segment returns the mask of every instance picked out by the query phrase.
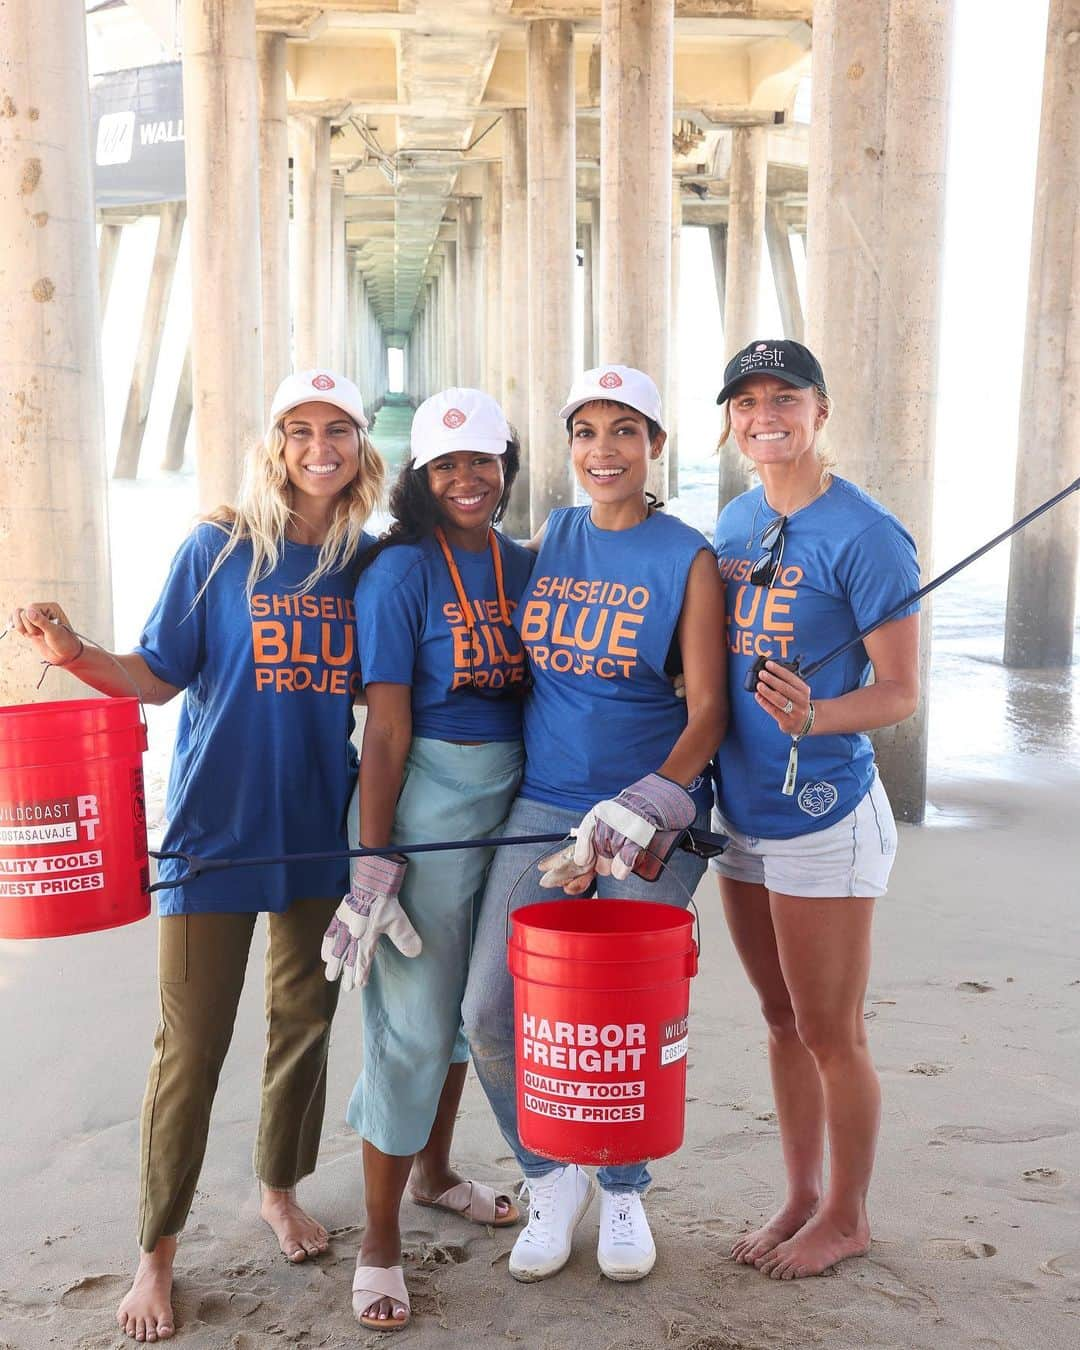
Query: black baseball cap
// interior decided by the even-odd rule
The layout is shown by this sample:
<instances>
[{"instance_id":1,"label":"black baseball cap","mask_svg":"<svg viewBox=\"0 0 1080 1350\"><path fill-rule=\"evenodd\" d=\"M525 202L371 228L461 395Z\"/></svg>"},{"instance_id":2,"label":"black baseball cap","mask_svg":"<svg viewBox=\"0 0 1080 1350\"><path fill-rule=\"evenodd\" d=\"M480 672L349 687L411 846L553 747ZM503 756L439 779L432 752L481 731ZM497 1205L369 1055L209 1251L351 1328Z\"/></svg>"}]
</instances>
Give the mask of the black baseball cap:
<instances>
[{"instance_id":1,"label":"black baseball cap","mask_svg":"<svg viewBox=\"0 0 1080 1350\"><path fill-rule=\"evenodd\" d=\"M820 363L809 349L796 341L785 339L759 339L750 343L734 356L724 370L724 386L717 398L717 403L722 404L730 398L743 378L753 375L769 375L781 380L796 388L807 388L813 386L826 390L824 375Z\"/></svg>"}]
</instances>

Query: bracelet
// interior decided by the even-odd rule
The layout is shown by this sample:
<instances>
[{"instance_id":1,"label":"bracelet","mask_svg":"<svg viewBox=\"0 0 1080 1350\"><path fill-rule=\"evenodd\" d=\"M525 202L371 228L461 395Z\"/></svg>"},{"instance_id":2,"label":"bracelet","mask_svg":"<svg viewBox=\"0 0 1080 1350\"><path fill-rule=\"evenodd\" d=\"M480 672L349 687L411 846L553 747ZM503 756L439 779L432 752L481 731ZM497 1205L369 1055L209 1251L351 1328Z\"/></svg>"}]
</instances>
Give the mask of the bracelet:
<instances>
[{"instance_id":1,"label":"bracelet","mask_svg":"<svg viewBox=\"0 0 1080 1350\"><path fill-rule=\"evenodd\" d=\"M85 649L83 641L79 637L79 650L70 657L63 661L57 662L45 662L45 664L53 668L64 668L76 662L84 653Z\"/></svg>"},{"instance_id":2,"label":"bracelet","mask_svg":"<svg viewBox=\"0 0 1080 1350\"><path fill-rule=\"evenodd\" d=\"M814 725L816 712L812 699L809 703L808 713L806 720L801 730L794 739L800 740L810 734Z\"/></svg>"}]
</instances>

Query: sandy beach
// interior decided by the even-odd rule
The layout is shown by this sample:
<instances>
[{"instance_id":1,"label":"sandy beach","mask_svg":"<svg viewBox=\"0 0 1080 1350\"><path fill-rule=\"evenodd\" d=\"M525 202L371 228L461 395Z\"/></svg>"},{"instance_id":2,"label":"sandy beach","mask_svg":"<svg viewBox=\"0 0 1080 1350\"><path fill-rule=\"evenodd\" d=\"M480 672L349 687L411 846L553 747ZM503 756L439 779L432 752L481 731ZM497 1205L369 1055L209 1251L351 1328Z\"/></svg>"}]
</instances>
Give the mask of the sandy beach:
<instances>
[{"instance_id":1,"label":"sandy beach","mask_svg":"<svg viewBox=\"0 0 1080 1350\"><path fill-rule=\"evenodd\" d=\"M660 1254L654 1273L640 1285L615 1286L601 1277L595 1264L595 1209L579 1228L572 1264L556 1279L537 1286L516 1286L505 1269L513 1237L414 1208L406 1211L407 1272L415 1303L409 1344L731 1350L737 1347L1067 1347L1080 1339L1080 984L1073 876L1078 776L1067 766L1025 784L950 781L936 786L937 827L904 828L891 896L878 906L876 963L865 1009L885 1090L884 1124L872 1205L872 1253L819 1280L779 1285L727 1258L731 1238L772 1206L781 1170L762 1036L754 1002L730 949L710 878L700 888L705 959L693 991L686 1141L681 1153L657 1164L650 1208ZM137 1115L155 1013L154 924L84 938L0 945L0 1073L5 1099L0 1175L8 1238L0 1251L0 1346L12 1350L119 1345L112 1319L133 1259ZM364 1209L358 1150L341 1114L360 1059L357 1000L345 998L335 1027L328 1115L320 1168L301 1193L334 1232L328 1256L300 1268L287 1265L259 1220L250 1163L262 1037L260 979L252 971L222 1082L204 1172L178 1260L178 1344L248 1350L375 1345L350 1318L347 1292ZM457 1161L470 1173L510 1186L516 1175L474 1079L469 1081L457 1136Z\"/></svg>"},{"instance_id":2,"label":"sandy beach","mask_svg":"<svg viewBox=\"0 0 1080 1350\"><path fill-rule=\"evenodd\" d=\"M579 1228L571 1265L552 1282L517 1286L505 1269L513 1231L494 1232L407 1205L404 1219L414 1319L401 1341L424 1349L451 1346L703 1350L869 1346L900 1350L1063 1350L1080 1342L1080 931L1076 913L1077 805L1080 800L1080 677L1072 671L1010 672L999 664L1004 555L935 596L928 825L904 828L890 895L877 906L875 963L865 1010L884 1089L883 1131L871 1200L872 1252L821 1279L779 1285L728 1259L732 1237L773 1211L782 1170L759 1012L727 939L712 878L699 890L704 952L692 995L686 1143L679 1154L656 1164L650 1210L660 1255L654 1272L641 1285L611 1285L596 1269L596 1205ZM44 942L0 942L0 1184L7 1239L0 1247L0 1350L100 1350L125 1344L112 1318L134 1266L138 1114L156 1017L156 933L153 919L108 933ZM326 1258L290 1267L259 1219L250 1163L263 1041L260 924L231 1052L222 1077L202 1179L178 1259L177 1344L202 1350L367 1346L381 1341L351 1320L348 1290L364 1212L358 1143L342 1116L361 1058L357 998L343 998L334 1034L321 1166L300 1195L334 1233ZM133 645L169 557L196 508L190 476L112 486L118 647ZM457 1137L456 1159L465 1173L509 1187L518 1179L474 1077L468 1081ZM162 821L164 777L177 709L149 709L148 813L153 835ZM28 692L38 675L25 653L4 655L25 662Z\"/></svg>"}]
</instances>

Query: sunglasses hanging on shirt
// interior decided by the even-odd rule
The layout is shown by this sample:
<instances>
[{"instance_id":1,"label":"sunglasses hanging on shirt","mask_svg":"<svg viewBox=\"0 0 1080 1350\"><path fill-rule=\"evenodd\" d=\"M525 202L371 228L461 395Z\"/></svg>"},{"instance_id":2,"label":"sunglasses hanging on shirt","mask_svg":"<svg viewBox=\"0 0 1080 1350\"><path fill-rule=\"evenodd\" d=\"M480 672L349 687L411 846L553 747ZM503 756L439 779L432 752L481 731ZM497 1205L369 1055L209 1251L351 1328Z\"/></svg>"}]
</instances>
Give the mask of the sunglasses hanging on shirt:
<instances>
[{"instance_id":1,"label":"sunglasses hanging on shirt","mask_svg":"<svg viewBox=\"0 0 1080 1350\"><path fill-rule=\"evenodd\" d=\"M788 520L787 515L779 515L767 525L761 536L761 545L766 551L752 566L749 576L750 585L771 588L781 568L785 541L784 530Z\"/></svg>"},{"instance_id":2,"label":"sunglasses hanging on shirt","mask_svg":"<svg viewBox=\"0 0 1080 1350\"><path fill-rule=\"evenodd\" d=\"M469 665L469 678L467 683L452 682L450 692L469 694L490 700L523 698L532 686L532 680L524 650L518 641L521 658L519 662L486 665L478 668L476 654L481 638L478 632L473 606L468 597L451 549L441 527L436 527L435 537L443 554L469 637L466 647ZM517 636L512 626L509 606L505 593L502 560L495 530L488 528L488 542L491 553L496 590L496 601L503 632Z\"/></svg>"}]
</instances>

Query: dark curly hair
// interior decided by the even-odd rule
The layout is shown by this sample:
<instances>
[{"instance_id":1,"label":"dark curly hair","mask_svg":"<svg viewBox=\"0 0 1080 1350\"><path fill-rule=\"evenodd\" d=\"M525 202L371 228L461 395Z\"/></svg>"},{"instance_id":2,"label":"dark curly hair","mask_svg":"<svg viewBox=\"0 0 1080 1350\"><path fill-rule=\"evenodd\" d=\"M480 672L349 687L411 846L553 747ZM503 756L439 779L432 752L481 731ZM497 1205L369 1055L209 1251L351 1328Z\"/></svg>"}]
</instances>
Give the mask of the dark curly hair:
<instances>
[{"instance_id":1,"label":"dark curly hair","mask_svg":"<svg viewBox=\"0 0 1080 1350\"><path fill-rule=\"evenodd\" d=\"M444 523L444 518L431 491L425 465L415 469L407 463L402 466L390 491L389 508L394 520L375 545L362 556L359 571L364 572L384 550L397 544L415 544L432 537L437 526ZM511 428L511 439L507 441L502 459L504 482L503 491L492 517L492 523L497 524L504 516L509 503L512 488L520 468L520 443L515 430Z\"/></svg>"}]
</instances>

